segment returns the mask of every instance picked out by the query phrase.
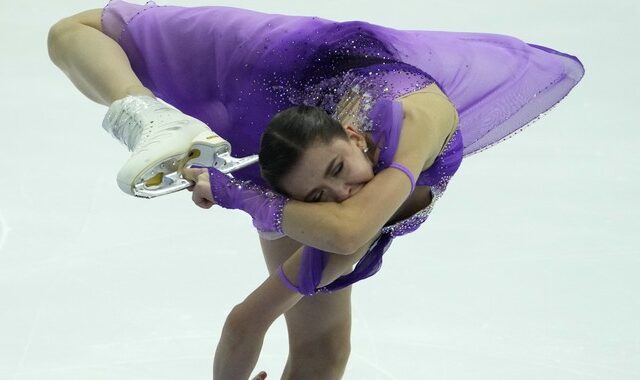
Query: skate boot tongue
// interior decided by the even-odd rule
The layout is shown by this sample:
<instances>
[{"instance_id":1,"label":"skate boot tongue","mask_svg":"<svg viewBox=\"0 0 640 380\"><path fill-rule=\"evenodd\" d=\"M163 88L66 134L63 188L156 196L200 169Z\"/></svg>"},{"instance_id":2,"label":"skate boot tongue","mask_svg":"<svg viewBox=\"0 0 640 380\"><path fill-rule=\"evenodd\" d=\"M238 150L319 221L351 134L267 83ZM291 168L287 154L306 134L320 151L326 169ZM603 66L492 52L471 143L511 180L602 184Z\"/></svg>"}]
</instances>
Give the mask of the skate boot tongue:
<instances>
[{"instance_id":1,"label":"skate boot tongue","mask_svg":"<svg viewBox=\"0 0 640 380\"><path fill-rule=\"evenodd\" d=\"M117 178L118 186L127 194L145 198L151 198L172 193L189 187L192 183L181 177L179 170L186 166L197 165L208 167L213 166L226 173L242 168L257 161L257 155L239 159L230 156L231 148L229 143L211 131L206 124L171 107L149 96L136 95L123 98L112 103L102 123L104 129L126 146L132 153L119 172Z\"/></svg>"}]
</instances>

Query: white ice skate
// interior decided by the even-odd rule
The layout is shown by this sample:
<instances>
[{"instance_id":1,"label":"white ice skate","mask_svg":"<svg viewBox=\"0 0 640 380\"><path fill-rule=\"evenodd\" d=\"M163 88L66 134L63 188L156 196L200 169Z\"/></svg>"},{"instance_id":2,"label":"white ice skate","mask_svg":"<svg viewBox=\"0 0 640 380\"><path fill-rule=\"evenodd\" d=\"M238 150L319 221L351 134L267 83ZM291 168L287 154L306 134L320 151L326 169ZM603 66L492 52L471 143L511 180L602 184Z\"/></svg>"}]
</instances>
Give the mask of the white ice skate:
<instances>
[{"instance_id":1,"label":"white ice skate","mask_svg":"<svg viewBox=\"0 0 640 380\"><path fill-rule=\"evenodd\" d=\"M230 156L231 147L228 142L211 131L207 125L152 97L140 95L124 97L112 103L103 121L103 128L128 147L132 155L118 173L117 182L120 188L127 194L145 198L151 198L172 193L189 187L192 183L181 176L179 170L184 167L194 166L215 167L225 173L229 173L257 162L258 154L238 159Z\"/></svg>"}]
</instances>

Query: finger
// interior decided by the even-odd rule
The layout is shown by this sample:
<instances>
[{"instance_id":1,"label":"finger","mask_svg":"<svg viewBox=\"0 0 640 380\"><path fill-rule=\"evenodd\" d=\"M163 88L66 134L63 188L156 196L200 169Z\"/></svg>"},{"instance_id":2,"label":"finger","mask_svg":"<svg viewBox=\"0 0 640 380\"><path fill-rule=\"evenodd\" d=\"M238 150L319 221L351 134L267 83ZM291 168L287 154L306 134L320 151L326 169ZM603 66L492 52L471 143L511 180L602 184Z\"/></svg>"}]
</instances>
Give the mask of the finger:
<instances>
[{"instance_id":1,"label":"finger","mask_svg":"<svg viewBox=\"0 0 640 380\"><path fill-rule=\"evenodd\" d=\"M214 201L210 183L207 181L199 181L195 184L194 189L194 193L197 193L198 197L205 198L211 201Z\"/></svg>"},{"instance_id":2,"label":"finger","mask_svg":"<svg viewBox=\"0 0 640 380\"><path fill-rule=\"evenodd\" d=\"M202 197L198 191L193 191L192 194L192 200L198 207L205 208L209 208L212 206L208 204L208 200L206 198Z\"/></svg>"},{"instance_id":3,"label":"finger","mask_svg":"<svg viewBox=\"0 0 640 380\"><path fill-rule=\"evenodd\" d=\"M194 201L198 206L204 209L208 209L212 207L213 205L214 204L210 201L204 198L200 198Z\"/></svg>"},{"instance_id":4,"label":"finger","mask_svg":"<svg viewBox=\"0 0 640 380\"><path fill-rule=\"evenodd\" d=\"M199 206L207 209L211 207L216 204L213 199L211 194L209 185L208 183L198 182L195 186L192 195L192 199L194 203Z\"/></svg>"},{"instance_id":5,"label":"finger","mask_svg":"<svg viewBox=\"0 0 640 380\"><path fill-rule=\"evenodd\" d=\"M197 177L201 174L207 172L207 169L203 168L188 168L186 167L181 170L181 173L184 178L193 182L196 182Z\"/></svg>"}]
</instances>

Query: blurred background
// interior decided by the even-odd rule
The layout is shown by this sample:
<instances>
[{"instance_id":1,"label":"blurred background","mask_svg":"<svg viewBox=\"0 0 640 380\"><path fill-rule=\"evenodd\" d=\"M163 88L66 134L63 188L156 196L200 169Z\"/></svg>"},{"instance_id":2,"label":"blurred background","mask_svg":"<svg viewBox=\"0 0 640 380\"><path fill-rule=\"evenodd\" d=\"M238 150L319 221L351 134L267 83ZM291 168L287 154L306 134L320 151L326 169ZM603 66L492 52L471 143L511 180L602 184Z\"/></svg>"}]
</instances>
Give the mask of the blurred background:
<instances>
[{"instance_id":1,"label":"blurred background","mask_svg":"<svg viewBox=\"0 0 640 380\"><path fill-rule=\"evenodd\" d=\"M443 30L506 34L579 57L587 70L582 82L552 111L514 137L465 160L427 221L414 233L394 240L379 274L353 286L352 354L344 379L640 379L640 313L639 160L636 148L639 142L638 50L640 4L631 0L608 2L570 0L523 2L501 0L475 1L398 0L393 2L260 0L236 1L173 0L156 2L160 5L225 5L272 13L315 16L341 21L362 20L400 29ZM46 41L49 28L61 18L107 4L96 0L20 1L0 0L0 117L0 380L60 379L211 379L212 358L227 314L269 275L249 215L220 208L205 211L194 206L187 191L148 201L127 196L118 189L114 177L130 153L100 127L107 108L84 97L48 58ZM280 379L288 348L284 318L279 318L268 332L256 370L265 370L271 379Z\"/></svg>"}]
</instances>

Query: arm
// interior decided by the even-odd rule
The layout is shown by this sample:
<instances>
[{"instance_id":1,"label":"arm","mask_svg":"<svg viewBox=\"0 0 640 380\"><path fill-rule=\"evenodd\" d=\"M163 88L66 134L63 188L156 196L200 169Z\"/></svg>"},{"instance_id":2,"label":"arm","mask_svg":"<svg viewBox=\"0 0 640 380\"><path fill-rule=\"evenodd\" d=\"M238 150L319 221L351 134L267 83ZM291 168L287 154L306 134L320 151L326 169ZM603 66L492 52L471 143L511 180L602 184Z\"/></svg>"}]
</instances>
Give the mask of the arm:
<instances>
[{"instance_id":1,"label":"arm","mask_svg":"<svg viewBox=\"0 0 640 380\"><path fill-rule=\"evenodd\" d=\"M388 221L408 196L409 185L404 174L394 169L382 171L355 195L342 203L308 203L291 200L284 209L283 228L286 234L299 241L326 251L341 254L350 254ZM81 92L94 101L106 105L128 95L142 94L154 97L152 92L144 87L133 71L124 50L112 39L101 31L101 9L93 9L61 20L51 27L48 38L48 48L51 59L71 80ZM419 174L426 157L433 157L434 148L441 145L433 143L436 132L445 124L440 124L440 118L435 111L413 109L414 105L402 100L405 111L405 120L401 139L395 160L409 167L415 175ZM425 123L429 128L410 128L410 124ZM431 102L425 103L423 108L430 107L436 98L431 96ZM374 211L368 207L373 201L378 206ZM353 223L364 219L367 223ZM358 230L351 230L351 226L358 226ZM435 135L429 135L430 129Z\"/></svg>"},{"instance_id":2,"label":"arm","mask_svg":"<svg viewBox=\"0 0 640 380\"><path fill-rule=\"evenodd\" d=\"M282 226L285 233L293 239L329 252L344 254L350 254L360 247L383 227L408 197L410 189L410 184L405 174L395 169L387 169L381 171L356 194L341 203L330 202L310 203L290 200L284 208ZM436 85L432 84L421 90L397 99L403 105L404 117L400 139L394 160L408 167L416 178L424 167L432 163L440 152L445 141L456 127L458 120L457 112L454 106ZM370 207L374 203L376 207Z\"/></svg>"},{"instance_id":3,"label":"arm","mask_svg":"<svg viewBox=\"0 0 640 380\"><path fill-rule=\"evenodd\" d=\"M268 329L274 321L297 303L304 296L288 289L279 279L275 271L255 290L241 303L233 308L226 321L216 351L214 361L214 379L247 379L257 363L265 335ZM369 247L379 235L377 235L352 255L330 255L319 286L325 286L339 277L354 265L368 251ZM303 246L294 253L283 265L283 269L288 278L295 282L302 258Z\"/></svg>"},{"instance_id":4,"label":"arm","mask_svg":"<svg viewBox=\"0 0 640 380\"><path fill-rule=\"evenodd\" d=\"M195 181L193 200L199 207L210 208L214 203L226 208L240 209L250 214L256 227L261 231L283 233L304 244L332 253L351 255L377 232L391 219L407 199L411 187L406 174L395 169L382 170L357 193L343 202L302 202L271 192L248 181L235 180L213 168L204 169L186 168L181 173L188 179ZM439 153L444 142L454 128L457 120L455 109L445 96L435 96L431 93L416 93L393 103L383 103L384 107L396 107L393 113L394 123L403 123L394 161L405 164L416 178L424 167L433 162ZM417 203L413 202L406 211L411 211ZM398 112L399 105L405 109Z\"/></svg>"},{"instance_id":5,"label":"arm","mask_svg":"<svg viewBox=\"0 0 640 380\"><path fill-rule=\"evenodd\" d=\"M90 99L98 103L109 106L113 101L131 95L146 95L154 97L153 93L143 85L131 68L130 63L124 51L119 44L101 31L101 9L92 9L61 20L50 28L47 41L49 55L53 63L61 69L81 92Z\"/></svg>"}]
</instances>

